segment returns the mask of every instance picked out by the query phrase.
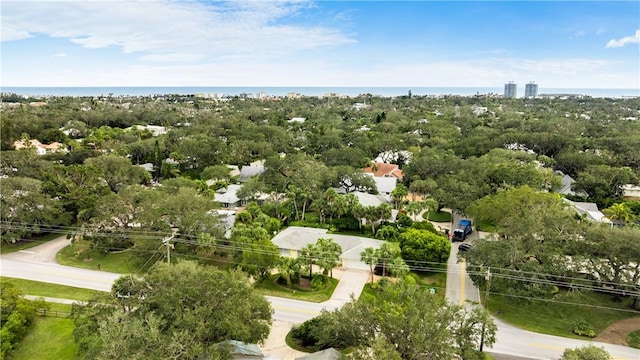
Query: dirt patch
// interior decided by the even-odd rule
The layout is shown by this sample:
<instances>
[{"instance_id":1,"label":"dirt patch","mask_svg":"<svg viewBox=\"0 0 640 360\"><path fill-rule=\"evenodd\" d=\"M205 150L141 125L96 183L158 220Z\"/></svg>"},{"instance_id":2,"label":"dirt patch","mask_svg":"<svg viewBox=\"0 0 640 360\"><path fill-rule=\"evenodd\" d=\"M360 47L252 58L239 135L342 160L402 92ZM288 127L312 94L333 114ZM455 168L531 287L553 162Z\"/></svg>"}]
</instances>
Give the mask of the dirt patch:
<instances>
[{"instance_id":1,"label":"dirt patch","mask_svg":"<svg viewBox=\"0 0 640 360\"><path fill-rule=\"evenodd\" d=\"M632 318L623 320L615 323L606 328L601 334L593 339L596 341L627 346L628 346L626 339L628 334L634 331L640 330L640 317L635 317L637 318Z\"/></svg>"}]
</instances>

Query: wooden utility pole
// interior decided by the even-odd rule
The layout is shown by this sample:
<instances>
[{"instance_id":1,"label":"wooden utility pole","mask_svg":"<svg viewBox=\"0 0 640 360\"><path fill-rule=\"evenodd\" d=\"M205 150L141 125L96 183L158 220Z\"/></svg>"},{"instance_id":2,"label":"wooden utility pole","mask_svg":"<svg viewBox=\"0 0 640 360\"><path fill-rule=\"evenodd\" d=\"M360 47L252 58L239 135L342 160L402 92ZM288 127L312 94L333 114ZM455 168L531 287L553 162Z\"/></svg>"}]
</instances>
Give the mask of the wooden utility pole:
<instances>
[{"instance_id":1,"label":"wooden utility pole","mask_svg":"<svg viewBox=\"0 0 640 360\"><path fill-rule=\"evenodd\" d=\"M491 275L490 266L487 270L486 279L486 284L484 302L483 306L486 311L488 311L487 307L489 294L490 294L491 279ZM485 323L483 320L482 329L480 343L480 349L479 347L480 352L483 352L484 339L485 329Z\"/></svg>"},{"instance_id":2,"label":"wooden utility pole","mask_svg":"<svg viewBox=\"0 0 640 360\"><path fill-rule=\"evenodd\" d=\"M167 256L166 254L167 259L167 263L170 265L171 264L170 259L170 250L174 248L174 245L170 243L170 240L174 238L175 234L170 235L172 236L163 239L162 241L164 246L166 246L167 252Z\"/></svg>"}]
</instances>

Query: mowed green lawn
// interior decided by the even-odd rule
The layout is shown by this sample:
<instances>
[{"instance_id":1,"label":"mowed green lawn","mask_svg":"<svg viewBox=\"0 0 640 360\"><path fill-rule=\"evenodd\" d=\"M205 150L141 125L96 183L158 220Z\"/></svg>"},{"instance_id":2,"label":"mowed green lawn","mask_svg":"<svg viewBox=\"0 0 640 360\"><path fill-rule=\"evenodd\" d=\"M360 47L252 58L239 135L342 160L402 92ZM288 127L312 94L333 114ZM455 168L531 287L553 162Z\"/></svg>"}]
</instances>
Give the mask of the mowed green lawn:
<instances>
[{"instance_id":1,"label":"mowed green lawn","mask_svg":"<svg viewBox=\"0 0 640 360\"><path fill-rule=\"evenodd\" d=\"M78 347L73 338L72 333L74 329L73 321L69 318L43 317L37 317L27 336L16 347L9 357L13 360L73 360L78 359L77 353Z\"/></svg>"},{"instance_id":2,"label":"mowed green lawn","mask_svg":"<svg viewBox=\"0 0 640 360\"><path fill-rule=\"evenodd\" d=\"M626 298L619 302L614 302L611 295L584 291L586 292L562 293L551 301L528 301L520 300L510 297L491 294L489 298L488 307L492 314L504 321L526 330L553 335L581 339L589 339L572 333L574 323L578 320L583 319L593 327L596 334L600 334L608 326L616 322L627 318L640 316L640 312L631 311L629 306L632 299Z\"/></svg>"},{"instance_id":3,"label":"mowed green lawn","mask_svg":"<svg viewBox=\"0 0 640 360\"><path fill-rule=\"evenodd\" d=\"M105 254L97 250L93 250L89 252L89 257L83 254L77 254L76 248L72 245L63 248L55 257L59 264L69 266L95 270L99 270L123 274L135 273L139 268L131 258L131 256L135 249L130 250L117 253L109 253Z\"/></svg>"},{"instance_id":4,"label":"mowed green lawn","mask_svg":"<svg viewBox=\"0 0 640 360\"><path fill-rule=\"evenodd\" d=\"M299 289L289 288L284 285L277 284L278 275L273 275L259 283L256 283L254 287L257 292L263 295L273 296L300 300L312 302L321 302L329 300L339 281L333 278L328 278L329 284L325 287L319 290L307 289Z\"/></svg>"},{"instance_id":5,"label":"mowed green lawn","mask_svg":"<svg viewBox=\"0 0 640 360\"><path fill-rule=\"evenodd\" d=\"M0 281L5 282L10 282L22 290L23 294L30 295L58 298L75 300L86 301L98 294L100 292L93 290L61 285L34 281L13 278L5 277L0 277Z\"/></svg>"}]
</instances>

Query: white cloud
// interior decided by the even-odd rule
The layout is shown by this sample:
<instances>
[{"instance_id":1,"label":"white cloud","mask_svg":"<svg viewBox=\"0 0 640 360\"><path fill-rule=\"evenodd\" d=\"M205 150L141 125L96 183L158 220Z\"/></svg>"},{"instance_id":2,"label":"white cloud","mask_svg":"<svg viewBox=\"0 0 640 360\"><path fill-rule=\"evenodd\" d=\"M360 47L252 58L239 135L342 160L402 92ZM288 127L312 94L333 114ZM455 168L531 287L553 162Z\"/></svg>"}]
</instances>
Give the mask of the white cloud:
<instances>
[{"instance_id":1,"label":"white cloud","mask_svg":"<svg viewBox=\"0 0 640 360\"><path fill-rule=\"evenodd\" d=\"M620 39L613 39L609 41L606 45L606 48L611 48L622 47L629 44L640 43L640 30L636 30L635 35L631 36L624 37Z\"/></svg>"},{"instance_id":2,"label":"white cloud","mask_svg":"<svg viewBox=\"0 0 640 360\"><path fill-rule=\"evenodd\" d=\"M117 47L124 53L141 53L144 61L194 61L194 53L200 58L245 54L256 56L265 56L346 44L355 42L339 30L307 23L303 25L292 25L287 22L299 12L304 10L311 5L301 1L252 1L240 2L234 1L215 3L164 1L81 1L55 2L30 2L28 6L18 1L4 2L1 16L3 41L18 40L40 35L68 39L74 43L90 49Z\"/></svg>"},{"instance_id":3,"label":"white cloud","mask_svg":"<svg viewBox=\"0 0 640 360\"><path fill-rule=\"evenodd\" d=\"M585 31L581 30L580 31L576 31L574 34L574 37L580 37L585 35L586 33Z\"/></svg>"}]
</instances>

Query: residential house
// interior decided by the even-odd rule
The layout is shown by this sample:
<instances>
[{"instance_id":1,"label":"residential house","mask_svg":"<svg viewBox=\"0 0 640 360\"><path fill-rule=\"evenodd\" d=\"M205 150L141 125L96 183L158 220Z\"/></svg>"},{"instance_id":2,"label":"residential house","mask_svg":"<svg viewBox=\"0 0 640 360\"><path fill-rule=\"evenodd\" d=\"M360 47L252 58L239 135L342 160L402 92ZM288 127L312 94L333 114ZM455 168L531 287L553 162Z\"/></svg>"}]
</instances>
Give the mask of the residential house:
<instances>
[{"instance_id":1,"label":"residential house","mask_svg":"<svg viewBox=\"0 0 640 360\"><path fill-rule=\"evenodd\" d=\"M319 238L331 238L342 247L342 253L340 257L343 268L363 270L369 270L369 266L360 260L360 254L365 248L370 247L378 250L384 241L369 238L335 234L329 234L327 229L308 228L304 227L290 226L276 235L271 241L280 248L280 254L283 256L296 258L299 254L300 250L309 244L315 244Z\"/></svg>"},{"instance_id":2,"label":"residential house","mask_svg":"<svg viewBox=\"0 0 640 360\"><path fill-rule=\"evenodd\" d=\"M224 225L225 229L225 233L224 234L225 238L229 239L231 235L231 232L235 222L236 212L235 210L223 209L216 209L206 212L210 215L217 216L221 220Z\"/></svg>"},{"instance_id":3,"label":"residential house","mask_svg":"<svg viewBox=\"0 0 640 360\"><path fill-rule=\"evenodd\" d=\"M373 179L376 185L376 188L379 194L387 196L390 196L395 189L397 184L397 178L382 177L378 177L372 176ZM367 175L372 175L371 173Z\"/></svg>"},{"instance_id":4,"label":"residential house","mask_svg":"<svg viewBox=\"0 0 640 360\"><path fill-rule=\"evenodd\" d=\"M292 117L289 121L288 119L288 123L299 123L301 124L305 122L306 120L306 118L302 117Z\"/></svg>"},{"instance_id":5,"label":"residential house","mask_svg":"<svg viewBox=\"0 0 640 360\"><path fill-rule=\"evenodd\" d=\"M363 171L366 173L372 174L375 177L389 177L393 178L402 179L403 177L403 172L397 164L392 164L381 162L376 162L373 166L364 168Z\"/></svg>"},{"instance_id":6,"label":"residential house","mask_svg":"<svg viewBox=\"0 0 640 360\"><path fill-rule=\"evenodd\" d=\"M608 223L610 224L611 222L598 208L597 204L593 203L585 202L576 202L566 199L562 199L571 205L574 209L580 216L584 216L586 220L595 222Z\"/></svg>"},{"instance_id":7,"label":"residential house","mask_svg":"<svg viewBox=\"0 0 640 360\"><path fill-rule=\"evenodd\" d=\"M627 184L622 186L623 193L621 197L627 200L636 200L640 201L640 185Z\"/></svg>"},{"instance_id":8,"label":"residential house","mask_svg":"<svg viewBox=\"0 0 640 360\"><path fill-rule=\"evenodd\" d=\"M48 153L61 152L66 152L67 150L65 145L57 142L54 142L50 144L42 144L37 140L33 139L31 140L18 140L13 143L14 149L19 150L29 148L33 148L38 155L44 155Z\"/></svg>"},{"instance_id":9,"label":"residential house","mask_svg":"<svg viewBox=\"0 0 640 360\"><path fill-rule=\"evenodd\" d=\"M242 200L238 197L237 192L243 185L231 184L226 187L227 188L222 188L216 191L214 198L215 201L220 203L222 207L227 208L234 208L242 205Z\"/></svg>"},{"instance_id":10,"label":"residential house","mask_svg":"<svg viewBox=\"0 0 640 360\"><path fill-rule=\"evenodd\" d=\"M413 154L410 152L405 150L395 151L391 150L389 151L382 152L373 160L377 163L385 163L398 162L401 158L405 164L409 163L411 158Z\"/></svg>"},{"instance_id":11,"label":"residential house","mask_svg":"<svg viewBox=\"0 0 640 360\"><path fill-rule=\"evenodd\" d=\"M296 360L338 360L343 358L340 352L333 348L329 348L300 357L296 358Z\"/></svg>"},{"instance_id":12,"label":"residential house","mask_svg":"<svg viewBox=\"0 0 640 360\"><path fill-rule=\"evenodd\" d=\"M230 340L224 343L228 343L231 347L231 351L232 359L237 360L259 360L265 359L265 356L260 348L255 344L250 344L239 341L234 340Z\"/></svg>"},{"instance_id":13,"label":"residential house","mask_svg":"<svg viewBox=\"0 0 640 360\"><path fill-rule=\"evenodd\" d=\"M250 164L251 165L243 166L240 170L240 182L244 182L250 177L262 174L265 170L264 163L261 161L257 161Z\"/></svg>"},{"instance_id":14,"label":"residential house","mask_svg":"<svg viewBox=\"0 0 640 360\"><path fill-rule=\"evenodd\" d=\"M565 195L577 196L587 198L588 194L583 191L575 191L571 188L576 181L570 176L565 174L560 171L556 171L557 174L562 176L561 187L557 191L558 194Z\"/></svg>"}]
</instances>

